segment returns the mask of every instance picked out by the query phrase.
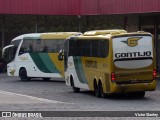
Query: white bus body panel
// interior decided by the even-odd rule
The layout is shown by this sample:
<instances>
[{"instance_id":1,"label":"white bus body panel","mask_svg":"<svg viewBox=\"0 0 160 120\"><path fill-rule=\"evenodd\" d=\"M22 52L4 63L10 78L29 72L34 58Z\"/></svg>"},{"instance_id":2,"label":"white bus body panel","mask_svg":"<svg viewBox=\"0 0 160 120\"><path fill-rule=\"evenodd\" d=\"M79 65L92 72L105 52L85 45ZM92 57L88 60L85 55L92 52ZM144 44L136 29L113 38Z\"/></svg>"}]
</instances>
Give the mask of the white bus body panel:
<instances>
[{"instance_id":1,"label":"white bus body panel","mask_svg":"<svg viewBox=\"0 0 160 120\"><path fill-rule=\"evenodd\" d=\"M29 54L28 53L24 53L26 54L23 54L19 56L16 57L16 59L8 64L7 67L8 71L7 69L8 76L19 76L19 72L20 68L24 67L25 68L27 72L27 76L30 77L53 77L62 78L62 76L60 74L56 73L45 73L39 70L36 65L33 61Z\"/></svg>"},{"instance_id":2,"label":"white bus body panel","mask_svg":"<svg viewBox=\"0 0 160 120\"><path fill-rule=\"evenodd\" d=\"M88 84L81 83L77 75L74 63L73 59L74 58L70 56L69 58L68 56L68 64L67 62L68 66L67 64L68 67L65 73L65 75L66 85L71 86L70 80L70 76L72 76L73 77L74 87L83 88L84 89L88 89L89 91L89 87Z\"/></svg>"}]
</instances>

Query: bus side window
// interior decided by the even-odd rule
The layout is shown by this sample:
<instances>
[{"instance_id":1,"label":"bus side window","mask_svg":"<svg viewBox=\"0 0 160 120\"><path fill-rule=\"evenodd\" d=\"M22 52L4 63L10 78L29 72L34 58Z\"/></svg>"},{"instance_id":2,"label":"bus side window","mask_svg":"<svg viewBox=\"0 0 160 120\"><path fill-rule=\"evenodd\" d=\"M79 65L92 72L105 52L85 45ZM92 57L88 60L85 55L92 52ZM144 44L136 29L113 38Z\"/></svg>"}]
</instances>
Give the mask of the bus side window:
<instances>
[{"instance_id":1,"label":"bus side window","mask_svg":"<svg viewBox=\"0 0 160 120\"><path fill-rule=\"evenodd\" d=\"M78 47L77 42L78 41L72 40L70 41L69 42L69 56L78 56L78 52L77 47Z\"/></svg>"},{"instance_id":2,"label":"bus side window","mask_svg":"<svg viewBox=\"0 0 160 120\"><path fill-rule=\"evenodd\" d=\"M109 41L107 40L105 40L103 44L103 45L102 49L103 47L102 52L105 54L102 54L102 57L107 57L109 53Z\"/></svg>"},{"instance_id":3,"label":"bus side window","mask_svg":"<svg viewBox=\"0 0 160 120\"><path fill-rule=\"evenodd\" d=\"M64 40L57 40L57 52L58 52L62 49L64 49Z\"/></svg>"},{"instance_id":4,"label":"bus side window","mask_svg":"<svg viewBox=\"0 0 160 120\"><path fill-rule=\"evenodd\" d=\"M33 52L44 52L44 40L38 39L37 40L33 40Z\"/></svg>"},{"instance_id":5,"label":"bus side window","mask_svg":"<svg viewBox=\"0 0 160 120\"><path fill-rule=\"evenodd\" d=\"M52 53L59 52L58 50L57 52L57 40L43 40L44 42L44 52L48 53Z\"/></svg>"},{"instance_id":6,"label":"bus side window","mask_svg":"<svg viewBox=\"0 0 160 120\"><path fill-rule=\"evenodd\" d=\"M10 47L8 53L8 62L7 60L8 63L14 60L16 52L16 47L14 46L12 47Z\"/></svg>"},{"instance_id":7,"label":"bus side window","mask_svg":"<svg viewBox=\"0 0 160 120\"><path fill-rule=\"evenodd\" d=\"M33 49L32 44L32 40L23 40L23 42L20 49L19 54L20 55L26 53L32 52L32 47Z\"/></svg>"},{"instance_id":8,"label":"bus side window","mask_svg":"<svg viewBox=\"0 0 160 120\"><path fill-rule=\"evenodd\" d=\"M109 41L107 40L102 40L100 41L98 47L99 45L99 50L98 48L99 54L98 55L99 57L103 57L104 58L108 56L109 50Z\"/></svg>"},{"instance_id":9,"label":"bus side window","mask_svg":"<svg viewBox=\"0 0 160 120\"><path fill-rule=\"evenodd\" d=\"M24 54L24 49L25 48L21 47L19 52L19 56L20 55Z\"/></svg>"}]
</instances>

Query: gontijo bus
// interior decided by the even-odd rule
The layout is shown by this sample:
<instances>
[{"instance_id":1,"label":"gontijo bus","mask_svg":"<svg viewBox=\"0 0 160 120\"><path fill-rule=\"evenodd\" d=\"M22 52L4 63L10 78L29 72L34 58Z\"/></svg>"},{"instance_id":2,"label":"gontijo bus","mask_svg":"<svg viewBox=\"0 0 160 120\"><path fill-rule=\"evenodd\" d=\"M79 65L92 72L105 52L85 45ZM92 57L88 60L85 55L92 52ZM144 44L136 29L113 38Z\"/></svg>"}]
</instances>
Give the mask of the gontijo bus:
<instances>
[{"instance_id":1,"label":"gontijo bus","mask_svg":"<svg viewBox=\"0 0 160 120\"><path fill-rule=\"evenodd\" d=\"M24 81L31 79L29 78L40 77L44 79L44 80L48 80L52 77L62 78L64 75L64 66L63 61L58 61L58 60L57 56L59 52L63 47L63 46L65 39L73 35L78 35L82 33L74 32L56 32L54 33L34 33L21 35L17 37L12 40L10 45L5 47L3 50L3 54L4 58L8 62L7 67L7 72L9 76L20 76L21 80Z\"/></svg>"},{"instance_id":2,"label":"gontijo bus","mask_svg":"<svg viewBox=\"0 0 160 120\"><path fill-rule=\"evenodd\" d=\"M144 97L146 91L151 91L155 90L156 86L156 79L155 54L154 50L153 39L151 34L142 31L129 33L124 30L99 30L93 31L86 32L82 35L73 37L65 41L64 53L65 71L65 78L66 84L73 87L74 92L79 92L81 88L90 90L95 92L96 97L105 97L106 94L119 93L125 93L135 95L140 97Z\"/></svg>"}]
</instances>

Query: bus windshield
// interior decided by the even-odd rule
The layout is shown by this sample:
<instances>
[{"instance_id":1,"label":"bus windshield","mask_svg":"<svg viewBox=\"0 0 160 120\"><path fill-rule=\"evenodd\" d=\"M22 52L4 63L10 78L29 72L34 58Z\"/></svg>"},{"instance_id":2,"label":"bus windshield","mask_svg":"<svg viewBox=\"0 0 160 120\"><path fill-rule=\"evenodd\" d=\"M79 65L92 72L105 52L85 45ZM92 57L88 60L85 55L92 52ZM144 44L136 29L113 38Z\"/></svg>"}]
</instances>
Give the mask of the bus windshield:
<instances>
[{"instance_id":1,"label":"bus windshield","mask_svg":"<svg viewBox=\"0 0 160 120\"><path fill-rule=\"evenodd\" d=\"M9 45L3 48L2 56L5 62L8 63L14 60L18 46L19 46L20 40L15 40L17 41L13 41L12 40L11 45Z\"/></svg>"}]
</instances>

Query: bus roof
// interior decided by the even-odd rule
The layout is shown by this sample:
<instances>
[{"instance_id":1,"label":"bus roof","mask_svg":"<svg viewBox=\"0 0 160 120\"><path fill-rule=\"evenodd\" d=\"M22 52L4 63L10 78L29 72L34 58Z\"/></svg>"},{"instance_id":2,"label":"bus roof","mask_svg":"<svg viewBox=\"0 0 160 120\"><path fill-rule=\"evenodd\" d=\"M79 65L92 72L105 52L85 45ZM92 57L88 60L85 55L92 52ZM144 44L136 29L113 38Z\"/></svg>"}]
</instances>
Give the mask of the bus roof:
<instances>
[{"instance_id":1,"label":"bus roof","mask_svg":"<svg viewBox=\"0 0 160 120\"><path fill-rule=\"evenodd\" d=\"M42 33L30 33L28 34L24 34L16 37L11 41L13 41L26 38L30 37L35 38L39 38L41 34Z\"/></svg>"},{"instance_id":2,"label":"bus roof","mask_svg":"<svg viewBox=\"0 0 160 120\"><path fill-rule=\"evenodd\" d=\"M45 39L54 39L52 38L57 39L65 39L69 37L75 35L79 35L83 33L77 32L53 32L51 33L42 33L40 36L40 38Z\"/></svg>"},{"instance_id":3,"label":"bus roof","mask_svg":"<svg viewBox=\"0 0 160 120\"><path fill-rule=\"evenodd\" d=\"M105 38L103 39L107 38L108 39L115 36L119 36L132 35L151 35L151 33L146 32L142 31L132 32L128 32L124 30L120 29L113 29L111 30L100 30L88 31L83 34L79 36L75 36L76 37L74 38L83 39L91 39L96 38L98 39ZM72 37L73 39L74 37L74 36Z\"/></svg>"},{"instance_id":4,"label":"bus roof","mask_svg":"<svg viewBox=\"0 0 160 120\"><path fill-rule=\"evenodd\" d=\"M100 30L88 31L84 33L84 36L89 36L100 35L109 34L113 34L118 33L116 34L120 33L118 34L123 33L127 33L127 31L120 29L114 29L112 30Z\"/></svg>"},{"instance_id":5,"label":"bus roof","mask_svg":"<svg viewBox=\"0 0 160 120\"><path fill-rule=\"evenodd\" d=\"M83 33L77 32L50 32L48 33L33 33L25 34L15 37L12 41L18 40L21 39L29 39L27 38L36 39L54 39L52 38L57 39L65 39L73 35L79 35Z\"/></svg>"}]
</instances>

